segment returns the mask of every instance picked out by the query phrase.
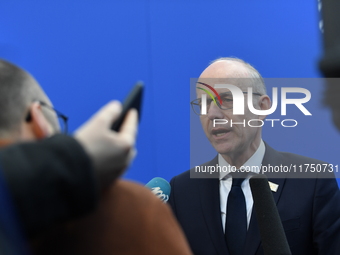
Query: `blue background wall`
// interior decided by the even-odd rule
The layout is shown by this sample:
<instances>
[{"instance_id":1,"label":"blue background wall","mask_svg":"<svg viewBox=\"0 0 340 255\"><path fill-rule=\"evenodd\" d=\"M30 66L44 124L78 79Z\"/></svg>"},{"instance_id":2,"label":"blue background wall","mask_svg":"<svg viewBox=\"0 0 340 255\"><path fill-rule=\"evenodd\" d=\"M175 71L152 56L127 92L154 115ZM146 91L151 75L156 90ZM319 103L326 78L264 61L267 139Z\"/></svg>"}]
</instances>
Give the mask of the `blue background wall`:
<instances>
[{"instance_id":1,"label":"blue background wall","mask_svg":"<svg viewBox=\"0 0 340 255\"><path fill-rule=\"evenodd\" d=\"M168 179L190 167L190 121L190 78L197 77L210 61L221 56L234 56L244 59L252 64L266 77L320 77L316 63L321 54L321 37L318 27L319 18L316 1L270 0L253 1L249 0L232 1L212 0L149 0L102 1L86 0L35 1L1 0L0 5L0 56L21 66L32 73L50 96L56 108L70 117L70 129L74 130L99 108L111 99L123 100L136 80L144 80L146 85L145 101L138 139L138 156L125 177L145 183L156 175ZM264 139L275 148L325 160L335 164L339 164L338 153L332 149L337 147L339 136L333 127L327 109L322 108L320 101L323 86L313 84L309 89L313 96L307 108L314 114L312 118L293 129L265 129Z\"/></svg>"}]
</instances>

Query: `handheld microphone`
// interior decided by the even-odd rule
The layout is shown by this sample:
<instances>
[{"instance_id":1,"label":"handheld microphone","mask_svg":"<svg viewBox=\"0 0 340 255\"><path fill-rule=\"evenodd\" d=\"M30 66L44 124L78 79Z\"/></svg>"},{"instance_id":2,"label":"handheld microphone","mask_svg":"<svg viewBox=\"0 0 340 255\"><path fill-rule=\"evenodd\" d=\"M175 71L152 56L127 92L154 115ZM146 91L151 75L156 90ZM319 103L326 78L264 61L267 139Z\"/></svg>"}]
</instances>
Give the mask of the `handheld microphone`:
<instances>
[{"instance_id":1,"label":"handheld microphone","mask_svg":"<svg viewBox=\"0 0 340 255\"><path fill-rule=\"evenodd\" d=\"M254 206L259 228L264 252L265 255L291 255L291 253L284 231L282 224L274 199L268 183L268 180L266 176L262 174L259 174L254 176L249 180L253 198L254 202Z\"/></svg>"},{"instance_id":2,"label":"handheld microphone","mask_svg":"<svg viewBox=\"0 0 340 255\"><path fill-rule=\"evenodd\" d=\"M171 187L169 183L164 179L159 177L155 177L146 184L145 187L148 187L152 192L154 194L159 198L165 203L168 201L171 189Z\"/></svg>"}]
</instances>

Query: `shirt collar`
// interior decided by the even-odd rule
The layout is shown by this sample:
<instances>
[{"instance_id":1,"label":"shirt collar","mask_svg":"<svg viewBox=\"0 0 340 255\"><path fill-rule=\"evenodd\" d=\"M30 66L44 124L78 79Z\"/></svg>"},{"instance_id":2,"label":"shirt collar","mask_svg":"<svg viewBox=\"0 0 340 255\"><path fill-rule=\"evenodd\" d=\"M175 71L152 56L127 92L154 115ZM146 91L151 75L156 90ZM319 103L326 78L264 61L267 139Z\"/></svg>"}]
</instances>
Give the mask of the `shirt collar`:
<instances>
[{"instance_id":1,"label":"shirt collar","mask_svg":"<svg viewBox=\"0 0 340 255\"><path fill-rule=\"evenodd\" d=\"M261 139L260 145L253 155L241 166L241 168L245 168L247 171L259 174L264 155L265 153L265 146L263 140ZM232 168L228 162L223 158L221 154L219 154L218 157L218 165L228 170L225 172L220 172L220 180L224 178L229 174L232 169Z\"/></svg>"}]
</instances>

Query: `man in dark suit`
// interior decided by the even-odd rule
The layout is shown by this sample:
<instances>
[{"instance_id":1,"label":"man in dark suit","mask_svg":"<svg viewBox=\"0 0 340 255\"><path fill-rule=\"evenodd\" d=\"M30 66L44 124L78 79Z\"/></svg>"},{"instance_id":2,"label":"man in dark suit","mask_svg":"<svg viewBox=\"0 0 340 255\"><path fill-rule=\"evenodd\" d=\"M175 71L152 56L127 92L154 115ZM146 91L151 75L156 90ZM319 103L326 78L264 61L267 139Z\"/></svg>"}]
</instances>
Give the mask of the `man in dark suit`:
<instances>
[{"instance_id":1,"label":"man in dark suit","mask_svg":"<svg viewBox=\"0 0 340 255\"><path fill-rule=\"evenodd\" d=\"M175 177L171 181L172 190L169 202L187 237L194 254L233 254L258 255L263 254L261 239L253 206L253 201L248 178L258 173L265 166L283 166L313 164L326 164L324 162L289 153L278 152L262 141L260 125L239 125L255 119L259 122L264 120L266 116L253 114L245 105L244 115L233 115L233 103L229 89L223 88L215 88L220 98L215 98L216 103L211 99L207 99L205 106L202 99L205 92L216 84L230 84L235 85L242 90L243 94L249 93L247 87L251 86L253 90L251 95L254 108L260 110L270 110L271 101L267 95L262 77L252 66L239 59L229 58L222 58L212 62L201 74L197 83L197 99L192 102L193 108L196 107L205 133L210 142L219 154L213 160L200 166L203 173L196 173L197 169L192 169ZM291 173L269 174L269 182L282 222L292 254L340 254L335 245L340 239L340 227L337 219L340 215L339 206L333 207L338 201L338 188L334 175L329 174L322 176L316 175L312 178L302 178L296 179ZM212 175L204 172L209 166L228 170ZM216 125L216 119L228 120L222 124ZM244 176L236 176L235 171ZM209 175L218 178L205 178ZM234 125L230 123L239 123Z\"/></svg>"}]
</instances>

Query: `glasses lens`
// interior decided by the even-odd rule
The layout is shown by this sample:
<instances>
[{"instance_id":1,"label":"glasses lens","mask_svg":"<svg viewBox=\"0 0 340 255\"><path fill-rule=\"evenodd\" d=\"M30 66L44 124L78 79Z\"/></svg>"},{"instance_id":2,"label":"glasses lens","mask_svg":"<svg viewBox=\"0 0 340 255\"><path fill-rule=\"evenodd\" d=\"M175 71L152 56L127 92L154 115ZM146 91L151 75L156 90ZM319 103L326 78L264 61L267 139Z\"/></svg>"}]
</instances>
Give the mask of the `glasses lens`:
<instances>
[{"instance_id":1,"label":"glasses lens","mask_svg":"<svg viewBox=\"0 0 340 255\"><path fill-rule=\"evenodd\" d=\"M233 109L233 97L231 93L222 93L221 95L220 93L221 102L222 102L221 104L219 100L216 96L215 99L216 103L219 108L223 110L229 110ZM197 99L193 101L192 100L191 105L193 110L197 115L201 115L201 106L202 102L201 99ZM209 98L207 98L206 100L207 112L213 102L213 100ZM261 96L261 94L255 93L252 94L254 95ZM248 92L242 92L245 94Z\"/></svg>"},{"instance_id":2,"label":"glasses lens","mask_svg":"<svg viewBox=\"0 0 340 255\"><path fill-rule=\"evenodd\" d=\"M195 113L195 114L200 115L201 113L201 100L199 99L194 100L191 104L192 108Z\"/></svg>"},{"instance_id":3,"label":"glasses lens","mask_svg":"<svg viewBox=\"0 0 340 255\"><path fill-rule=\"evenodd\" d=\"M221 108L224 109L232 109L233 107L233 100L232 95L229 94L221 96L221 102L222 100Z\"/></svg>"}]
</instances>

